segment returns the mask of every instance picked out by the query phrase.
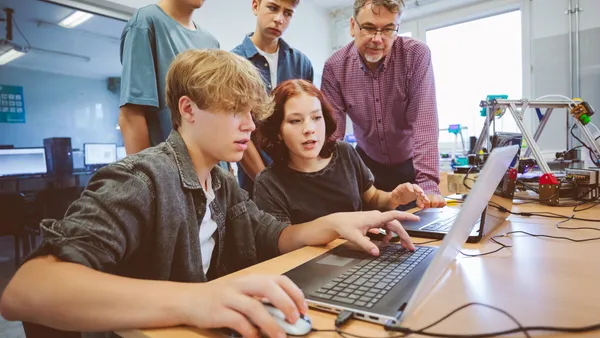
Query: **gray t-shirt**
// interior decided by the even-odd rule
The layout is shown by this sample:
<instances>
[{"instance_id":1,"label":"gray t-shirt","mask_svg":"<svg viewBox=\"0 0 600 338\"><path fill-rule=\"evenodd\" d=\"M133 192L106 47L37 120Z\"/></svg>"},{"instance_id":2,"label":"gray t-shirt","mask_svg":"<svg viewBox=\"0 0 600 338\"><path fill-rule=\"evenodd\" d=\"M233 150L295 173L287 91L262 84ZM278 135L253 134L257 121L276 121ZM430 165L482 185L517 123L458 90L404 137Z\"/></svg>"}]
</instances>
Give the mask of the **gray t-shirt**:
<instances>
[{"instance_id":1,"label":"gray t-shirt","mask_svg":"<svg viewBox=\"0 0 600 338\"><path fill-rule=\"evenodd\" d=\"M354 148L345 142L338 142L334 149L331 160L326 167L316 172L310 173L299 172L290 168L286 165L274 163L257 175L254 188L254 196L256 205L262 210L269 213L279 220L291 224L297 224L311 221L315 219L332 213L341 212L359 211L363 210L362 196L373 184L374 178L371 172L363 162Z\"/></svg>"},{"instance_id":2,"label":"gray t-shirt","mask_svg":"<svg viewBox=\"0 0 600 338\"><path fill-rule=\"evenodd\" d=\"M165 13L158 5L150 5L137 10L125 27L121 37L121 62L123 66L121 86L120 106L131 104L150 106L156 108L146 117L152 146L156 145L166 139L172 128L170 113L165 101L165 84L166 74L173 59L180 53L189 49L220 48L219 44L215 37L195 24L196 30L187 29Z\"/></svg>"}]
</instances>

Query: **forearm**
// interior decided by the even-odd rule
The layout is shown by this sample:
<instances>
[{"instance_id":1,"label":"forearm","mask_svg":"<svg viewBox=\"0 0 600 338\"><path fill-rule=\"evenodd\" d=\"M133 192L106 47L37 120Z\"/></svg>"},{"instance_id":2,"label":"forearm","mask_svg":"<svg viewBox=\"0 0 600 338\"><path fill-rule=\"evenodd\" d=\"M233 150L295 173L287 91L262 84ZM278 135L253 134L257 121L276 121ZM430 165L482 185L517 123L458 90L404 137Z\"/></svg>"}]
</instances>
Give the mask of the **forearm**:
<instances>
[{"instance_id":1,"label":"forearm","mask_svg":"<svg viewBox=\"0 0 600 338\"><path fill-rule=\"evenodd\" d=\"M425 142L419 142L419 145L415 144L415 147L413 151L413 161L415 169L415 183L419 185L426 194L439 194L439 156L437 144L428 146ZM426 151L420 150L424 148Z\"/></svg>"},{"instance_id":2,"label":"forearm","mask_svg":"<svg viewBox=\"0 0 600 338\"><path fill-rule=\"evenodd\" d=\"M386 211L394 209L398 206L394 206L390 205L391 196L391 192L386 192L382 190L377 189L372 197L367 201L365 201L366 205L369 210L373 210Z\"/></svg>"},{"instance_id":3,"label":"forearm","mask_svg":"<svg viewBox=\"0 0 600 338\"><path fill-rule=\"evenodd\" d=\"M121 108L119 118L119 124L127 154L135 154L151 146L148 128L146 118L146 111L151 108L143 106L127 105Z\"/></svg>"},{"instance_id":4,"label":"forearm","mask_svg":"<svg viewBox=\"0 0 600 338\"><path fill-rule=\"evenodd\" d=\"M32 322L62 330L83 331L111 331L121 329L163 327L184 324L185 319L179 308L187 301L183 295L188 284L159 281L149 281L126 278L99 272L78 264L62 262L51 256L32 259L22 266L7 287L0 305L2 316L9 320Z\"/></svg>"},{"instance_id":5,"label":"forearm","mask_svg":"<svg viewBox=\"0 0 600 338\"><path fill-rule=\"evenodd\" d=\"M250 141L246 150L240 163L242 167L246 173L253 181L258 173L265 169L264 163L262 159L258 150L252 141Z\"/></svg>"},{"instance_id":6,"label":"forearm","mask_svg":"<svg viewBox=\"0 0 600 338\"><path fill-rule=\"evenodd\" d=\"M339 237L338 233L335 229L335 222L333 219L335 214L327 215L310 222L288 226L282 231L278 242L279 250L282 254L290 252L306 246L312 246L325 245L338 238Z\"/></svg>"}]
</instances>

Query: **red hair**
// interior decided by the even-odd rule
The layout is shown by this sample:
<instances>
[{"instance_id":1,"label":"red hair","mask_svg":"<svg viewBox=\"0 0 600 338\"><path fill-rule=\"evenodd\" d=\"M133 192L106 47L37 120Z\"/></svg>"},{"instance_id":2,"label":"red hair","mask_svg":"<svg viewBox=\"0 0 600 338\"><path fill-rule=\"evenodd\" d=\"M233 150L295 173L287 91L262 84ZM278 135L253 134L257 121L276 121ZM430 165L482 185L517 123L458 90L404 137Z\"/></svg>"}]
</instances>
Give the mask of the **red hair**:
<instances>
[{"instance_id":1,"label":"red hair","mask_svg":"<svg viewBox=\"0 0 600 338\"><path fill-rule=\"evenodd\" d=\"M285 116L284 106L288 100L303 93L317 98L320 102L326 129L326 140L319 154L320 158L326 158L330 157L337 141L332 136L336 129L336 124L332 114L332 108L320 90L310 82L300 79L295 79L286 81L280 84L273 90L272 94L274 102L274 111L268 118L258 124L256 134L258 146L265 151L272 159L274 163L282 163L287 165L289 158L289 151L285 144L279 138L281 126Z\"/></svg>"}]
</instances>

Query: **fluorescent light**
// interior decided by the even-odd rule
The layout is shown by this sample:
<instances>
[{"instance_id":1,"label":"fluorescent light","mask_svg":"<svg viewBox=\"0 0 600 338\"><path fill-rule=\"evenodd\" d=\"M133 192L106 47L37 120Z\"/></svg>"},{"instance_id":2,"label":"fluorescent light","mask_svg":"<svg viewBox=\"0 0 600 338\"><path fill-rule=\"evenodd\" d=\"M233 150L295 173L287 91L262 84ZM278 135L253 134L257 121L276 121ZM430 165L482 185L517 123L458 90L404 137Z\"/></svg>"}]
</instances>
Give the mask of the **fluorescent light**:
<instances>
[{"instance_id":1,"label":"fluorescent light","mask_svg":"<svg viewBox=\"0 0 600 338\"><path fill-rule=\"evenodd\" d=\"M12 49L7 52L1 55L0 56L0 65L4 65L24 55L25 55L25 53Z\"/></svg>"},{"instance_id":2,"label":"fluorescent light","mask_svg":"<svg viewBox=\"0 0 600 338\"><path fill-rule=\"evenodd\" d=\"M20 46L11 41L4 39L0 39L0 65L4 65L24 55L27 51Z\"/></svg>"},{"instance_id":3,"label":"fluorescent light","mask_svg":"<svg viewBox=\"0 0 600 338\"><path fill-rule=\"evenodd\" d=\"M59 25L65 28L72 28L81 24L86 21L90 19L93 15L89 13L80 11L75 11L75 12L64 19L59 23Z\"/></svg>"}]
</instances>

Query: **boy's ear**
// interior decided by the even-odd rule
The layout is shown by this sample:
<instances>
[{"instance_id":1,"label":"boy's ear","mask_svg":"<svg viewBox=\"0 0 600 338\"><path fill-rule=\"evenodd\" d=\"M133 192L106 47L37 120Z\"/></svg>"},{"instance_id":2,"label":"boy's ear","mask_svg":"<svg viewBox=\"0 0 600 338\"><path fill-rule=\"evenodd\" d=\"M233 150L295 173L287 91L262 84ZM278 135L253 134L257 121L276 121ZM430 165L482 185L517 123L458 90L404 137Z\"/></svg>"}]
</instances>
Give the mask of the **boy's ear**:
<instances>
[{"instance_id":1,"label":"boy's ear","mask_svg":"<svg viewBox=\"0 0 600 338\"><path fill-rule=\"evenodd\" d=\"M254 15L256 16L258 14L258 10L260 5L260 1L262 0L252 0L252 10Z\"/></svg>"},{"instance_id":2,"label":"boy's ear","mask_svg":"<svg viewBox=\"0 0 600 338\"><path fill-rule=\"evenodd\" d=\"M194 110L195 104L190 98L186 96L182 96L179 100L179 111L183 121L184 120L189 123L193 123L195 119L195 118Z\"/></svg>"}]
</instances>

